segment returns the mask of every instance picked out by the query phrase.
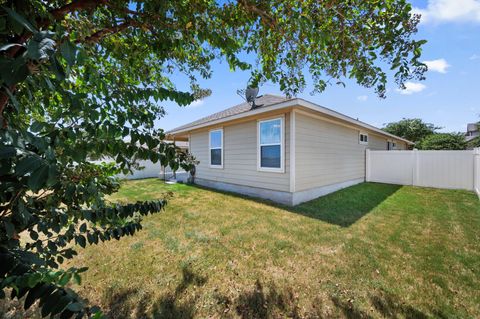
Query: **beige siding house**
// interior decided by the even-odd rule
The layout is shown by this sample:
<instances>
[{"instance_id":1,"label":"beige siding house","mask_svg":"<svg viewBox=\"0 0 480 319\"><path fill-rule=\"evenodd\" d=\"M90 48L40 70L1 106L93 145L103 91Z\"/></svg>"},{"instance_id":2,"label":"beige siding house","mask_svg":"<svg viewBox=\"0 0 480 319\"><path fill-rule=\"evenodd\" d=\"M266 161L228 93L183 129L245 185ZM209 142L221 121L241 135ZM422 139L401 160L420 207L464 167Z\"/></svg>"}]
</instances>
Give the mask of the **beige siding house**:
<instances>
[{"instance_id":1,"label":"beige siding house","mask_svg":"<svg viewBox=\"0 0 480 319\"><path fill-rule=\"evenodd\" d=\"M288 205L295 205L361 182L365 181L365 149L384 150L391 149L404 150L414 143L387 133L377 128L334 111L298 98L289 99L272 95L265 95L257 98L255 108L246 102L167 132L168 136L178 141L189 141L189 151L200 161L196 171L196 183L210 187L268 199Z\"/></svg>"}]
</instances>

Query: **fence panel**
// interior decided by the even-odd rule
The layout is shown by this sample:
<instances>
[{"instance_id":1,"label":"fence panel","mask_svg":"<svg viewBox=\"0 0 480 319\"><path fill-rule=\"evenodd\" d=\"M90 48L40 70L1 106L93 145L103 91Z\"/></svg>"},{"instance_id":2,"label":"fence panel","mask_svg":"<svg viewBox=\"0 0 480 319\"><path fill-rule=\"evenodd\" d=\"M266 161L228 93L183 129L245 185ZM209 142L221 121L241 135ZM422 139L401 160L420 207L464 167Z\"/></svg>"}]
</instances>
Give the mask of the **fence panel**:
<instances>
[{"instance_id":1,"label":"fence panel","mask_svg":"<svg viewBox=\"0 0 480 319\"><path fill-rule=\"evenodd\" d=\"M474 189L478 196L480 197L480 148L478 148L474 150Z\"/></svg>"},{"instance_id":2,"label":"fence panel","mask_svg":"<svg viewBox=\"0 0 480 319\"><path fill-rule=\"evenodd\" d=\"M366 180L368 181L407 185L441 188L476 190L480 189L480 168L480 154L478 149L471 151L420 151L416 150L410 151L373 151L367 150L367 173Z\"/></svg>"},{"instance_id":3,"label":"fence panel","mask_svg":"<svg viewBox=\"0 0 480 319\"><path fill-rule=\"evenodd\" d=\"M140 179L156 177L156 178L160 177L161 173L161 166L160 162L154 163L151 161L147 160L145 161L138 161L140 167L143 167L143 169L133 171L133 174L119 174L118 177L128 179Z\"/></svg>"},{"instance_id":4,"label":"fence panel","mask_svg":"<svg viewBox=\"0 0 480 319\"><path fill-rule=\"evenodd\" d=\"M387 183L393 184L412 185L413 156L413 152L407 151L367 151L367 181Z\"/></svg>"},{"instance_id":5,"label":"fence panel","mask_svg":"<svg viewBox=\"0 0 480 319\"><path fill-rule=\"evenodd\" d=\"M415 185L429 187L459 189L464 189L473 190L473 179L474 157L472 151L418 151L417 171L418 181Z\"/></svg>"}]
</instances>

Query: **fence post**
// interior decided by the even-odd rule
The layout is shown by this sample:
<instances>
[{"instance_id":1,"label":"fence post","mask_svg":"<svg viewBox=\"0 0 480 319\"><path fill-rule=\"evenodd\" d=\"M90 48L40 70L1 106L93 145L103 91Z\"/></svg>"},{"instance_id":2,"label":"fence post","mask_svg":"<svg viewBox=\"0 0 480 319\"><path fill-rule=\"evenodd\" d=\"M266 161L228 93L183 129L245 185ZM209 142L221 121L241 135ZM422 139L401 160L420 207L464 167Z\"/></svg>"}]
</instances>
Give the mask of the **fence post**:
<instances>
[{"instance_id":1,"label":"fence post","mask_svg":"<svg viewBox=\"0 0 480 319\"><path fill-rule=\"evenodd\" d=\"M418 159L418 149L413 149L412 154L413 154L412 169L412 185L414 186L418 186L418 174L419 170Z\"/></svg>"},{"instance_id":2,"label":"fence post","mask_svg":"<svg viewBox=\"0 0 480 319\"><path fill-rule=\"evenodd\" d=\"M479 168L480 160L480 148L474 148L473 151L473 166L474 164L473 171L473 175L474 181L473 179L474 190L479 197L480 199L480 166Z\"/></svg>"},{"instance_id":3,"label":"fence post","mask_svg":"<svg viewBox=\"0 0 480 319\"><path fill-rule=\"evenodd\" d=\"M370 149L367 148L366 151L366 182L369 182L371 179L371 158Z\"/></svg>"}]
</instances>

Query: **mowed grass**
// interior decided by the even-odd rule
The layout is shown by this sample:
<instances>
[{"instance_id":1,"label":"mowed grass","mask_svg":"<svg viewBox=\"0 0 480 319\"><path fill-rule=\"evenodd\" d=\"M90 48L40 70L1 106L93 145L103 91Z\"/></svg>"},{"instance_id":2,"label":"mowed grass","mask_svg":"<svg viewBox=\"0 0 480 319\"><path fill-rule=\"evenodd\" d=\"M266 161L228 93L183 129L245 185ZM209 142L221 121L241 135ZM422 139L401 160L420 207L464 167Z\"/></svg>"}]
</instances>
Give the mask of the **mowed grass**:
<instances>
[{"instance_id":1,"label":"mowed grass","mask_svg":"<svg viewBox=\"0 0 480 319\"><path fill-rule=\"evenodd\" d=\"M75 288L93 304L100 304L110 318L372 318L480 318L480 206L477 196L471 192L408 187L370 183L354 186L293 208L283 207L267 202L182 184L168 185L156 179L123 182L120 192L110 200L124 202L160 198L170 191L174 193L165 212L144 218L144 229L133 236L79 250L80 255L67 265L87 266L91 269L84 274L82 285Z\"/></svg>"}]
</instances>

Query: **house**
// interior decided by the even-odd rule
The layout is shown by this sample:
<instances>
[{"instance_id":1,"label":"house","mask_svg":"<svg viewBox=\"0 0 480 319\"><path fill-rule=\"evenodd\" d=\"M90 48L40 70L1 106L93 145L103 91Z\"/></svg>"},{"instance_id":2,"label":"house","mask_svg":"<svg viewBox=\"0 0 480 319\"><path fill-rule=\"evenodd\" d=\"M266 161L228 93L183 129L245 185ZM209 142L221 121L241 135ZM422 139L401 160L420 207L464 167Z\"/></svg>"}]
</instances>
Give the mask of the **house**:
<instances>
[{"instance_id":1,"label":"house","mask_svg":"<svg viewBox=\"0 0 480 319\"><path fill-rule=\"evenodd\" d=\"M479 136L480 136L479 125L478 123L471 123L467 124L467 131L465 135L465 140L468 142Z\"/></svg>"},{"instance_id":2,"label":"house","mask_svg":"<svg viewBox=\"0 0 480 319\"><path fill-rule=\"evenodd\" d=\"M367 148L377 150L403 150L414 143L385 132L375 127L329 109L300 98L286 98L269 94L257 97L254 108L248 103L243 103L166 132L169 138L179 141L188 141L190 151L200 162L196 170L196 183L209 187L268 199L288 205L295 205L361 182L365 180L365 152Z\"/></svg>"}]
</instances>

